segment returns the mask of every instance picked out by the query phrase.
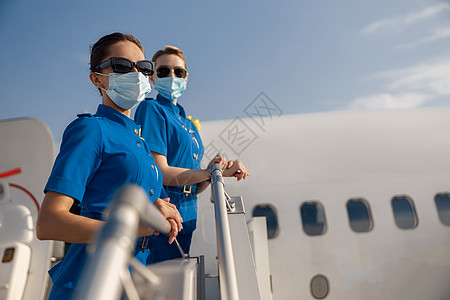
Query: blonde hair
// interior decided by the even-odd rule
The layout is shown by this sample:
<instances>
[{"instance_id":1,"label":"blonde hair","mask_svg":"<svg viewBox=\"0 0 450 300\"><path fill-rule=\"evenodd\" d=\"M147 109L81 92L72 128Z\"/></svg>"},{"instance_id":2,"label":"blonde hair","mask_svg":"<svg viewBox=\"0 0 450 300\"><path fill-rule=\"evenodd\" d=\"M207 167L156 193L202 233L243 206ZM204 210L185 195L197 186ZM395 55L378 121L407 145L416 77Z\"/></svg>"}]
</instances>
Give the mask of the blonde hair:
<instances>
[{"instance_id":1,"label":"blonde hair","mask_svg":"<svg viewBox=\"0 0 450 300\"><path fill-rule=\"evenodd\" d=\"M168 45L166 45L163 49L159 50L153 55L152 60L152 61L156 63L156 60L163 55L170 54L176 55L181 58L184 62L186 68L186 62L184 54L182 50L174 46Z\"/></svg>"}]
</instances>

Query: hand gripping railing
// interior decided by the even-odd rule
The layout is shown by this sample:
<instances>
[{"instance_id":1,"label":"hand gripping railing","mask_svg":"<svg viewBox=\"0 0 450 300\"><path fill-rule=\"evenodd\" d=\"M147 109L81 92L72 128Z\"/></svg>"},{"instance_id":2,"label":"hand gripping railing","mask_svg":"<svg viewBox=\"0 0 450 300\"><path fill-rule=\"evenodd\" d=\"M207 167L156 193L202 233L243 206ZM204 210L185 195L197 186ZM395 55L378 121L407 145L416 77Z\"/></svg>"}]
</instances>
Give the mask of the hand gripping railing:
<instances>
[{"instance_id":1,"label":"hand gripping railing","mask_svg":"<svg viewBox=\"0 0 450 300\"><path fill-rule=\"evenodd\" d=\"M132 184L128 184L119 189L115 194L108 208L109 212L108 220L97 235L95 244L96 248L94 254L90 256L82 272L74 299L93 300L108 300L121 298L123 286L130 299L139 299L136 291L131 283L131 277L128 268L130 261L137 271L146 272L146 277L156 285L159 279L154 277L153 273L144 268L140 268L136 261L131 260L131 253L135 246L136 233L140 220L148 226L164 234L169 234L171 229L169 222L163 217L156 207L150 204L146 192L139 186Z\"/></svg>"},{"instance_id":2,"label":"hand gripping railing","mask_svg":"<svg viewBox=\"0 0 450 300\"><path fill-rule=\"evenodd\" d=\"M238 293L238 289L234 258L231 240L230 229L227 214L227 206L225 196L224 185L221 167L217 162L210 167L212 187L214 198L214 205L216 226L219 263L219 275L220 281L221 299L231 300L235 300L239 299Z\"/></svg>"}]
</instances>

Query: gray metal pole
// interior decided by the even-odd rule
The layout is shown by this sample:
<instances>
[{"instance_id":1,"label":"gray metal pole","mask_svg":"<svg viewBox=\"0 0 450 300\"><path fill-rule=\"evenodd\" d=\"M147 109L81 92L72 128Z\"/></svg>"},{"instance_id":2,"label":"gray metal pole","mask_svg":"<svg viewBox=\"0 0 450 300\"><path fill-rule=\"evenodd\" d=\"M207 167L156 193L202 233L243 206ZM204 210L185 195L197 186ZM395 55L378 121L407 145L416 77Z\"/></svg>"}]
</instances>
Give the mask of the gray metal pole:
<instances>
[{"instance_id":1,"label":"gray metal pole","mask_svg":"<svg viewBox=\"0 0 450 300\"><path fill-rule=\"evenodd\" d=\"M108 220L98 233L96 241L96 250L94 254L89 257L86 265L83 270L80 278L80 282L77 287L78 292L74 295L73 299L80 300L112 300L120 298L122 291L122 283L121 276L122 272L126 271L131 257L131 252L135 245L135 239L140 217L145 224L165 234L169 234L171 227L169 223L150 202L145 191L139 186L132 184L128 184L119 189L114 196L108 208L110 212Z\"/></svg>"},{"instance_id":2,"label":"gray metal pole","mask_svg":"<svg viewBox=\"0 0 450 300\"><path fill-rule=\"evenodd\" d=\"M222 176L222 170L219 164L215 162L210 169L212 177L211 179L214 198L214 203L216 226L219 263L220 284L221 298L228 300L235 300L239 299L233 251L231 241L230 229L228 221L224 190L224 184Z\"/></svg>"},{"instance_id":3,"label":"gray metal pole","mask_svg":"<svg viewBox=\"0 0 450 300\"><path fill-rule=\"evenodd\" d=\"M133 243L137 228L139 219L137 213L128 207L118 207L120 208L110 213L110 221L103 226L96 244L97 248L94 255L88 260L86 265L80 278L81 282L81 287L75 299L97 299L102 300L113 299L119 299L123 288L120 276L121 272L127 268L131 253L131 247Z\"/></svg>"}]
</instances>

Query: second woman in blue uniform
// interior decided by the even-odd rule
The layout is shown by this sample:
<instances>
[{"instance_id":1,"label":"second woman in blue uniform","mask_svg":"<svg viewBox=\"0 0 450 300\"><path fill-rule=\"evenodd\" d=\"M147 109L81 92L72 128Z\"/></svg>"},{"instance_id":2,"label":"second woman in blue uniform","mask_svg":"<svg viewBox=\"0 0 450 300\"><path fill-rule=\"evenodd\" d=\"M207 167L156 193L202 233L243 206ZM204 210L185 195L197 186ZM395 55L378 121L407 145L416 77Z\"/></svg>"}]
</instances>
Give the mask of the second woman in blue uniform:
<instances>
[{"instance_id":1,"label":"second woman in blue uniform","mask_svg":"<svg viewBox=\"0 0 450 300\"><path fill-rule=\"evenodd\" d=\"M141 103L137 109L135 115L136 122L142 125L142 136L148 143L155 159L163 174L163 183L171 203L175 204L183 219L183 229L176 238L185 252L189 253L192 235L196 227L197 211L197 195L208 186L210 178L209 166L205 169L201 169L200 165L203 155L204 148L196 124L187 118L184 108L177 102L186 88L188 76L184 54L180 49L172 46L166 46L165 48L156 52L152 59L155 65L156 72L150 79L158 93L156 99L149 99ZM153 263L174 258L181 257L180 253L175 245L170 245L165 236L152 236L150 240L150 250L149 263ZM224 171L223 176L228 177L235 177L239 180L244 179L249 175L244 165L238 160L234 161L227 161L222 155L217 155L209 164L216 162L220 163Z\"/></svg>"}]
</instances>

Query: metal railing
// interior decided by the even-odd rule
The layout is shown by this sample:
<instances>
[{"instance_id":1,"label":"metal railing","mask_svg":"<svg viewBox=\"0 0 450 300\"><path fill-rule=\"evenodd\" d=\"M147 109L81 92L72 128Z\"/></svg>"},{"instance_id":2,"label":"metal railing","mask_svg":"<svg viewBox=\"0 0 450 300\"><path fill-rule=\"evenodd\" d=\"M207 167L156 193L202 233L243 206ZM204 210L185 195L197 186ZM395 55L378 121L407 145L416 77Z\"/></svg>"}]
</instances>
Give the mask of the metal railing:
<instances>
[{"instance_id":1,"label":"metal railing","mask_svg":"<svg viewBox=\"0 0 450 300\"><path fill-rule=\"evenodd\" d=\"M169 223L154 206L150 204L145 191L139 185L129 184L119 189L114 196L108 208L109 212L108 220L97 235L96 242L88 246L89 248L96 247L95 251L88 259L86 266L83 270L73 299L82 300L103 300L120 299L123 287L129 299L140 299L133 284L128 267L131 260L134 265L136 271L140 271L138 262L132 260L132 252L134 248L137 229L140 221L163 234L169 234L171 227ZM142 268L148 281L154 285L158 285L159 277L152 275L152 271Z\"/></svg>"},{"instance_id":2,"label":"metal railing","mask_svg":"<svg viewBox=\"0 0 450 300\"><path fill-rule=\"evenodd\" d=\"M227 201L225 197L224 184L222 176L222 170L219 164L215 163L210 168L212 177L211 179L213 195L214 195L214 205L216 225L217 235L217 241L219 264L219 274L221 299L226 300L230 299L235 300L239 299L238 287L236 273L234 258L231 239L230 228L227 215Z\"/></svg>"},{"instance_id":3,"label":"metal railing","mask_svg":"<svg viewBox=\"0 0 450 300\"><path fill-rule=\"evenodd\" d=\"M163 299L168 291L163 290L174 287L164 286L162 279L131 256L135 243L136 232L140 221L150 227L164 234L169 235L171 228L170 223L163 217L156 207L150 204L146 192L139 186L132 184L128 184L119 189L116 193L107 209L109 218L97 235L96 242L87 246L91 253L83 270L73 298L77 300L120 299L124 290L129 300L138 300L143 290L147 299ZM225 191L220 164L213 164L210 169L215 214L219 268L220 292L221 300L257 299L261 299L259 292L252 252L247 229L242 201L241 197L230 198ZM167 262L163 267L176 268L188 278L194 278L192 263L177 268L176 262ZM135 276L131 277L129 269L130 263L132 268L144 278L148 284L142 285L142 279L139 289L134 283ZM195 294L200 300L199 293L191 293L187 290L178 295ZM165 280L180 280L181 276L170 278L166 276ZM200 274L199 281L204 280L204 272ZM235 261L239 261L239 265L235 265Z\"/></svg>"}]
</instances>

